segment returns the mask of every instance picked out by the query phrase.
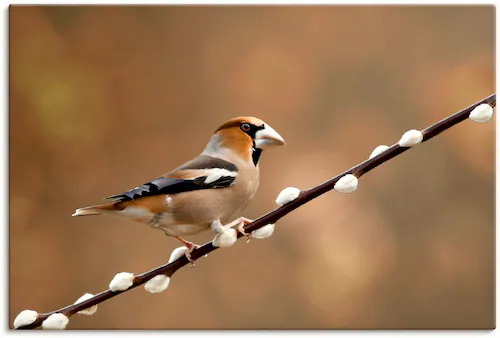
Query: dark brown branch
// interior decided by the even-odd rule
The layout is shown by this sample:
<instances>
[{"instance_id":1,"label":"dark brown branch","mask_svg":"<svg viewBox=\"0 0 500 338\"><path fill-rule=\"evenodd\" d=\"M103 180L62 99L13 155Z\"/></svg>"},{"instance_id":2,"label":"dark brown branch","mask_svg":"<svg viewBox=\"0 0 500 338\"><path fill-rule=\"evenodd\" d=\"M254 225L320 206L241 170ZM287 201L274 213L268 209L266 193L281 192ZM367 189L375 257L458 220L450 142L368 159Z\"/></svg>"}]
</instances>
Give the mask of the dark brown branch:
<instances>
[{"instance_id":1,"label":"dark brown branch","mask_svg":"<svg viewBox=\"0 0 500 338\"><path fill-rule=\"evenodd\" d=\"M360 177L383 163L411 148L401 147L396 143L382 153L353 167L338 175L313 188L301 191L300 195L295 200L264 215L259 218L245 227L246 232L249 233L262 227L268 224L275 223L280 219L295 209L317 197L333 189L336 183L339 179L347 174L352 174L359 178ZM155 276L161 274L172 276L176 271L189 263L185 256L169 264L165 264L147 272L135 276L133 285L125 291L112 292L111 290L106 290L83 302L74 305L70 305L48 313L40 314L37 320L31 324L18 329L32 329L40 326L47 317L54 313L63 313L69 317L77 312L102 302L143 284ZM494 94L430 126L422 131L424 137L422 143L455 125L467 119L471 111L477 106L481 104L486 103L494 107L496 104L496 95ZM195 260L217 249L210 241L192 252L191 257ZM243 236L238 232L238 238Z\"/></svg>"}]
</instances>

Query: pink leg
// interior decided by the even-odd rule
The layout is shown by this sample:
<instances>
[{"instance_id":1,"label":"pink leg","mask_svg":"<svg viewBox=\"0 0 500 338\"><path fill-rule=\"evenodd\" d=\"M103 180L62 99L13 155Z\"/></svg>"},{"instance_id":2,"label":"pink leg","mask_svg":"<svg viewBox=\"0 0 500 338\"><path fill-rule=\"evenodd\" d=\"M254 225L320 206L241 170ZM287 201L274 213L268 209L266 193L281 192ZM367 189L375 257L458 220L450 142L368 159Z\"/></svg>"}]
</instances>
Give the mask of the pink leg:
<instances>
[{"instance_id":1,"label":"pink leg","mask_svg":"<svg viewBox=\"0 0 500 338\"><path fill-rule=\"evenodd\" d=\"M187 241L182 238L178 236L174 236L172 237L180 241L181 243L187 247L187 251L185 253L186 258L189 260L191 266L194 266L194 263L192 259L191 258L191 254L193 250L200 247L200 246L191 242Z\"/></svg>"},{"instance_id":2,"label":"pink leg","mask_svg":"<svg viewBox=\"0 0 500 338\"><path fill-rule=\"evenodd\" d=\"M239 217L239 218L229 223L224 226L224 229L228 229L233 227L236 225L237 225L237 229L242 235L246 236L247 240L247 244L250 240L250 235L245 232L244 227L245 226L250 223L254 221L244 217Z\"/></svg>"}]
</instances>

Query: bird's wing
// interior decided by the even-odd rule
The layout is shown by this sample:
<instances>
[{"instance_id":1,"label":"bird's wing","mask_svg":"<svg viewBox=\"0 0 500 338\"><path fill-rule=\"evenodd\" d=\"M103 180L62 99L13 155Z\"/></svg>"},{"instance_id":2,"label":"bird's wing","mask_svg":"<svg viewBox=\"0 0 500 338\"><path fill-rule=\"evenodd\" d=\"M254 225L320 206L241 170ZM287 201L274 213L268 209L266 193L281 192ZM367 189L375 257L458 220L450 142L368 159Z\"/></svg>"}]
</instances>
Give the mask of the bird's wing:
<instances>
[{"instance_id":1,"label":"bird's wing","mask_svg":"<svg viewBox=\"0 0 500 338\"><path fill-rule=\"evenodd\" d=\"M148 196L153 196L163 194L173 194L190 191L203 189L222 188L231 186L236 180L238 169L234 164L225 160L205 155L201 155L171 172L144 184L129 190L121 194L113 195L106 198L115 200L117 202L132 200Z\"/></svg>"}]
</instances>

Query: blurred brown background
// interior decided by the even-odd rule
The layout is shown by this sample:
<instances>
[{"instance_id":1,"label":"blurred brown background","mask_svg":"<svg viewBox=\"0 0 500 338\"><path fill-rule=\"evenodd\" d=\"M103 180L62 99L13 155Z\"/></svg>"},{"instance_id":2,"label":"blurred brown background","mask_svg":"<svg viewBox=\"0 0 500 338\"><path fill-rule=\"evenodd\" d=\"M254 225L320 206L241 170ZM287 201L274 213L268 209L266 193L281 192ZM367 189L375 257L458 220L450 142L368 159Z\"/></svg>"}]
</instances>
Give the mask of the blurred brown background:
<instances>
[{"instance_id":1,"label":"blurred brown background","mask_svg":"<svg viewBox=\"0 0 500 338\"><path fill-rule=\"evenodd\" d=\"M85 292L96 293L105 289L116 272L127 271L139 273L165 263L178 242L141 225L107 217L71 219L74 208L100 203L102 197L118 193L173 169L202 151L213 130L228 118L241 115L255 115L272 125L287 140L287 146L262 155L261 186L257 196L244 215L253 219L275 208L274 200L281 189L290 186L309 188L366 159L377 144L394 144L405 130L425 127L485 97L494 92L494 6L219 7L213 6L111 7L10 7L10 230L9 323L23 308L46 312L72 303ZM494 123L479 124L468 121L385 164L362 178L356 194L328 193L280 220L272 238L218 250L192 268L179 270L165 293L150 295L141 287L103 303L94 317L75 316L70 320L69 329L292 328L494 328ZM210 240L213 235L208 232L188 238L200 244Z\"/></svg>"}]
</instances>

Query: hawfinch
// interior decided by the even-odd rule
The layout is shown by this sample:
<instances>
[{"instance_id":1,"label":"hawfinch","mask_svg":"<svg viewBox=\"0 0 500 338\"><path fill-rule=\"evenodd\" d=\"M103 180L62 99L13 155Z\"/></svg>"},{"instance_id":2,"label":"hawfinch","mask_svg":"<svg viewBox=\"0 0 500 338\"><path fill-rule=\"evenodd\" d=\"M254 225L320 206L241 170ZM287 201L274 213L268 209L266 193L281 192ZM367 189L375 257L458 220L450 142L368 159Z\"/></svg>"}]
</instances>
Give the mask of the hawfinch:
<instances>
[{"instance_id":1,"label":"hawfinch","mask_svg":"<svg viewBox=\"0 0 500 338\"><path fill-rule=\"evenodd\" d=\"M242 217L228 223L235 214L242 211L253 198L259 186L259 170L258 163L262 150L286 144L284 139L269 125L254 117L236 117L223 124L216 130L202 153L174 170L151 181L119 194L106 197L114 201L107 204L93 206L77 209L72 216L103 215L114 215L142 223L161 230L180 241L188 248L186 256L190 259L189 253L198 246L183 239L179 236L192 235L209 228L218 233L230 227L238 226L238 230L244 234L243 226L252 221Z\"/></svg>"}]
</instances>

